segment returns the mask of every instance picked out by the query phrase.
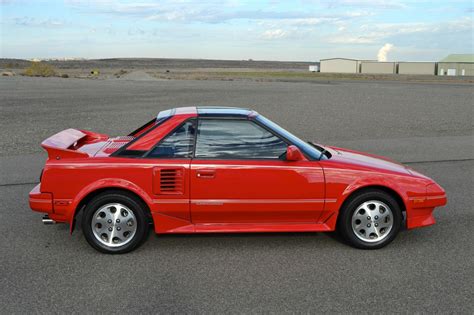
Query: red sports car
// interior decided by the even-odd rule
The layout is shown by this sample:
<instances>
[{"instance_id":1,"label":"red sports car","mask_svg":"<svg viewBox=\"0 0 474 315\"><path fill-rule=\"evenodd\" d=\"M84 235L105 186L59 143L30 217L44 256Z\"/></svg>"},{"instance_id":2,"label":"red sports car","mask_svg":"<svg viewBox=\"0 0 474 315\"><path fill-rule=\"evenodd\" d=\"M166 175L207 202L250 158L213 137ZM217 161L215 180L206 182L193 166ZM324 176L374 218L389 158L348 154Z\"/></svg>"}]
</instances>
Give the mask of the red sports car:
<instances>
[{"instance_id":1,"label":"red sports car","mask_svg":"<svg viewBox=\"0 0 474 315\"><path fill-rule=\"evenodd\" d=\"M123 253L133 250L143 242L151 225L156 233L314 232L338 230L346 241L357 248L370 249L381 248L393 240L403 224L409 229L434 224L433 209L447 203L445 191L431 179L389 159L355 151L305 142L263 116L249 109L215 107L185 107L160 112L157 117L127 136L114 137L83 130L67 129L45 140L42 145L48 153L48 159L41 175L40 183L30 192L29 199L31 209L45 213L43 223L70 223L71 233L80 212L82 229L87 240L95 249L107 253Z\"/></svg>"}]
</instances>

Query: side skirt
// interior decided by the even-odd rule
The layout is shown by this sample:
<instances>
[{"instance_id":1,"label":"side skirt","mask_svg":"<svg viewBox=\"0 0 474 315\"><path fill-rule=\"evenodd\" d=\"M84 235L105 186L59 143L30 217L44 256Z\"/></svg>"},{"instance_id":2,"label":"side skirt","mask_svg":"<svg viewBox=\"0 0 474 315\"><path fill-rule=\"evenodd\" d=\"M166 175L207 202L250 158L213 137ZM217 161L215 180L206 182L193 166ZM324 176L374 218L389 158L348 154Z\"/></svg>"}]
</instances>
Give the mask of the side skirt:
<instances>
[{"instance_id":1,"label":"side skirt","mask_svg":"<svg viewBox=\"0 0 474 315\"><path fill-rule=\"evenodd\" d=\"M263 224L245 223L240 223L224 224L220 223L212 224L193 224L188 221L168 216L158 213L153 213L154 229L157 234L181 234L204 233L254 233L277 232L325 232L334 231L334 225L329 222L321 223L277 223L273 224L267 223Z\"/></svg>"}]
</instances>

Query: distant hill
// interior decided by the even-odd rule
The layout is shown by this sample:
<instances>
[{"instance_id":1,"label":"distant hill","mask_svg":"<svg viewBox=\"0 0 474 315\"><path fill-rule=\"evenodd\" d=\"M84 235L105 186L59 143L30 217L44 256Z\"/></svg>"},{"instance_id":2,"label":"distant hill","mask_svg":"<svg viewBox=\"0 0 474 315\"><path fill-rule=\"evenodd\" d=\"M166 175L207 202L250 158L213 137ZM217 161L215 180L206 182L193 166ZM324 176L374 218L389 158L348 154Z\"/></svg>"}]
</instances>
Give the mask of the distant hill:
<instances>
[{"instance_id":1,"label":"distant hill","mask_svg":"<svg viewBox=\"0 0 474 315\"><path fill-rule=\"evenodd\" d=\"M157 58L112 58L108 59L71 60L49 60L44 62L50 64L59 69L103 68L151 69L178 69L213 68L239 68L262 69L307 70L309 65L314 64L314 62L269 61L239 60L221 60L199 59L179 59ZM10 59L2 58L0 61L0 67L24 68L30 64L30 61L19 59Z\"/></svg>"},{"instance_id":2,"label":"distant hill","mask_svg":"<svg viewBox=\"0 0 474 315\"><path fill-rule=\"evenodd\" d=\"M0 68L25 68L29 66L30 65L30 61L21 59L14 59L4 58L0 58Z\"/></svg>"}]
</instances>

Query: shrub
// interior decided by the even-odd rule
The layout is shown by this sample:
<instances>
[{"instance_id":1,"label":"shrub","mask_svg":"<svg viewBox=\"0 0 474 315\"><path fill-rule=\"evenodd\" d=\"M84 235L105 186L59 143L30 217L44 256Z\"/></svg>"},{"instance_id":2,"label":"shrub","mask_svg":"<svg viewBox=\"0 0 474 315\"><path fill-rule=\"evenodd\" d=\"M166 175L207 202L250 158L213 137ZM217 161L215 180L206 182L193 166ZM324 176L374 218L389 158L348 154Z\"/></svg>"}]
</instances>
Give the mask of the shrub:
<instances>
[{"instance_id":1,"label":"shrub","mask_svg":"<svg viewBox=\"0 0 474 315\"><path fill-rule=\"evenodd\" d=\"M117 78L119 78L124 75L128 73L128 71L121 69L121 70L114 74Z\"/></svg>"},{"instance_id":2,"label":"shrub","mask_svg":"<svg viewBox=\"0 0 474 315\"><path fill-rule=\"evenodd\" d=\"M45 63L39 62L32 62L30 66L30 67L27 68L23 74L23 75L27 76L42 77L48 77L55 76L56 72L54 68L50 65Z\"/></svg>"}]
</instances>

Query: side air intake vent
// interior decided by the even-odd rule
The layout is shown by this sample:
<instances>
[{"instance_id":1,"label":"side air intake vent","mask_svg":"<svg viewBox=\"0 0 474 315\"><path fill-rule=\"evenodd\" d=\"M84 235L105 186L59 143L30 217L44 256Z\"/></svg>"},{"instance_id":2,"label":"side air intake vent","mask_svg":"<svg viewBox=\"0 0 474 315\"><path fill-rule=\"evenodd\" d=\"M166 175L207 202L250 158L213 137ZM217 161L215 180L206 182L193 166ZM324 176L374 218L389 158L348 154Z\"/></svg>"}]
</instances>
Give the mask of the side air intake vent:
<instances>
[{"instance_id":1,"label":"side air intake vent","mask_svg":"<svg viewBox=\"0 0 474 315\"><path fill-rule=\"evenodd\" d=\"M159 175L155 173L155 176L159 176L159 190L159 194L183 194L183 170L178 168L179 169L159 169Z\"/></svg>"}]
</instances>

